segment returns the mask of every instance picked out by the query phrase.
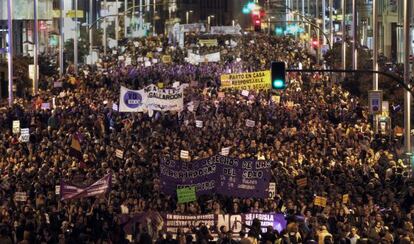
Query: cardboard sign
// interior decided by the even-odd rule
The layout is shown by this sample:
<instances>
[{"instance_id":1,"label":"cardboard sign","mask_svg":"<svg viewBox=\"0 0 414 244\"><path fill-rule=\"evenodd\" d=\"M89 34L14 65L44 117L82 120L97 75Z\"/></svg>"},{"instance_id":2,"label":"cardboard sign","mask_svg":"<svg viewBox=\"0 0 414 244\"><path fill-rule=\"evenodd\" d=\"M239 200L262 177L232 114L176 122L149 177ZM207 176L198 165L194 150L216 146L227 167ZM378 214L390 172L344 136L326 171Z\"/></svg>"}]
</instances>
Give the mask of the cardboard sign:
<instances>
[{"instance_id":1,"label":"cardboard sign","mask_svg":"<svg viewBox=\"0 0 414 244\"><path fill-rule=\"evenodd\" d=\"M230 148L232 147L226 147L221 149L221 153L219 153L223 156L228 156L230 151Z\"/></svg>"},{"instance_id":2,"label":"cardboard sign","mask_svg":"<svg viewBox=\"0 0 414 244\"><path fill-rule=\"evenodd\" d=\"M50 103L48 102L46 103L42 103L41 105L41 109L45 110L50 109Z\"/></svg>"},{"instance_id":3,"label":"cardboard sign","mask_svg":"<svg viewBox=\"0 0 414 244\"><path fill-rule=\"evenodd\" d=\"M12 126L12 132L13 134L17 134L20 133L20 121L18 120L14 120Z\"/></svg>"},{"instance_id":4,"label":"cardboard sign","mask_svg":"<svg viewBox=\"0 0 414 244\"><path fill-rule=\"evenodd\" d=\"M255 121L248 119L246 121L246 126L249 127L254 127L255 125Z\"/></svg>"},{"instance_id":5,"label":"cardboard sign","mask_svg":"<svg viewBox=\"0 0 414 244\"><path fill-rule=\"evenodd\" d=\"M276 193L276 184L275 182L271 182L270 181L268 190L269 194L269 199L273 199L275 197Z\"/></svg>"},{"instance_id":6,"label":"cardboard sign","mask_svg":"<svg viewBox=\"0 0 414 244\"><path fill-rule=\"evenodd\" d=\"M349 194L345 194L342 196L342 200L343 204L344 204L348 203L349 199Z\"/></svg>"},{"instance_id":7,"label":"cardboard sign","mask_svg":"<svg viewBox=\"0 0 414 244\"><path fill-rule=\"evenodd\" d=\"M189 152L184 150L181 150L180 153L180 158L185 159L189 159Z\"/></svg>"},{"instance_id":8,"label":"cardboard sign","mask_svg":"<svg viewBox=\"0 0 414 244\"><path fill-rule=\"evenodd\" d=\"M20 136L19 140L22 142L29 142L30 135L29 130L29 128L22 128L20 132L21 133Z\"/></svg>"},{"instance_id":9,"label":"cardboard sign","mask_svg":"<svg viewBox=\"0 0 414 244\"><path fill-rule=\"evenodd\" d=\"M267 90L271 88L271 74L269 69L264 71L245 73L240 73L224 74L220 76L221 82L221 89L226 89L249 90L263 90L261 89Z\"/></svg>"},{"instance_id":10,"label":"cardboard sign","mask_svg":"<svg viewBox=\"0 0 414 244\"><path fill-rule=\"evenodd\" d=\"M179 188L177 189L177 193L178 203L186 203L196 201L196 197L195 186L191 186L193 187Z\"/></svg>"},{"instance_id":11,"label":"cardboard sign","mask_svg":"<svg viewBox=\"0 0 414 244\"><path fill-rule=\"evenodd\" d=\"M123 157L124 151L120 149L116 149L115 154L116 152L116 157L120 158L121 160Z\"/></svg>"},{"instance_id":12,"label":"cardboard sign","mask_svg":"<svg viewBox=\"0 0 414 244\"><path fill-rule=\"evenodd\" d=\"M296 182L298 186L303 187L307 186L307 178L301 178L302 179L298 179Z\"/></svg>"},{"instance_id":13,"label":"cardboard sign","mask_svg":"<svg viewBox=\"0 0 414 244\"><path fill-rule=\"evenodd\" d=\"M162 58L162 62L166 64L167 64L171 63L171 59L172 60L170 55L163 55Z\"/></svg>"},{"instance_id":14,"label":"cardboard sign","mask_svg":"<svg viewBox=\"0 0 414 244\"><path fill-rule=\"evenodd\" d=\"M196 127L198 128L202 128L203 126L203 121L199 120L196 120L195 123L196 123Z\"/></svg>"},{"instance_id":15,"label":"cardboard sign","mask_svg":"<svg viewBox=\"0 0 414 244\"><path fill-rule=\"evenodd\" d=\"M327 202L327 198L326 197L316 196L315 195L314 204L314 205L324 207L326 207Z\"/></svg>"},{"instance_id":16,"label":"cardboard sign","mask_svg":"<svg viewBox=\"0 0 414 244\"><path fill-rule=\"evenodd\" d=\"M18 202L26 202L27 198L27 193L25 192L16 192L14 198L15 201Z\"/></svg>"}]
</instances>

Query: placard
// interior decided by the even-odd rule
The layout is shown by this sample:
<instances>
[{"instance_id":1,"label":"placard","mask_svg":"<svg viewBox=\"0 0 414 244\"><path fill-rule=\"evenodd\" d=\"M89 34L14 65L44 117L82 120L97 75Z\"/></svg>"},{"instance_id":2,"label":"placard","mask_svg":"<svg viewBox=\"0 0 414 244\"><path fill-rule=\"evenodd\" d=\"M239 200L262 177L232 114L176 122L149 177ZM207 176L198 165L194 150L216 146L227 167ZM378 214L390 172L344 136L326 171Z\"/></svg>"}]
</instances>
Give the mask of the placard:
<instances>
[{"instance_id":1,"label":"placard","mask_svg":"<svg viewBox=\"0 0 414 244\"><path fill-rule=\"evenodd\" d=\"M249 127L254 127L255 125L255 121L248 119L246 121L246 126Z\"/></svg>"},{"instance_id":2,"label":"placard","mask_svg":"<svg viewBox=\"0 0 414 244\"><path fill-rule=\"evenodd\" d=\"M177 193L178 203L186 203L196 201L196 195L195 186L191 186L193 187L177 188Z\"/></svg>"},{"instance_id":3,"label":"placard","mask_svg":"<svg viewBox=\"0 0 414 244\"><path fill-rule=\"evenodd\" d=\"M269 190L268 188L269 195L269 199L273 199L275 197L276 193L276 183L274 182L270 182L269 185Z\"/></svg>"},{"instance_id":4,"label":"placard","mask_svg":"<svg viewBox=\"0 0 414 244\"><path fill-rule=\"evenodd\" d=\"M61 82L54 82L53 86L54 84L54 88L58 88L62 87L63 83Z\"/></svg>"},{"instance_id":5,"label":"placard","mask_svg":"<svg viewBox=\"0 0 414 244\"><path fill-rule=\"evenodd\" d=\"M27 198L27 193L25 192L16 192L14 198L15 201L18 202L26 202Z\"/></svg>"},{"instance_id":6,"label":"placard","mask_svg":"<svg viewBox=\"0 0 414 244\"><path fill-rule=\"evenodd\" d=\"M50 109L50 103L48 102L46 103L42 103L41 105L41 109L46 110Z\"/></svg>"},{"instance_id":7,"label":"placard","mask_svg":"<svg viewBox=\"0 0 414 244\"><path fill-rule=\"evenodd\" d=\"M56 185L55 188L55 195L60 195L60 185Z\"/></svg>"},{"instance_id":8,"label":"placard","mask_svg":"<svg viewBox=\"0 0 414 244\"><path fill-rule=\"evenodd\" d=\"M20 131L20 136L19 140L22 142L29 142L30 137L29 128L22 128Z\"/></svg>"},{"instance_id":9,"label":"placard","mask_svg":"<svg viewBox=\"0 0 414 244\"><path fill-rule=\"evenodd\" d=\"M226 147L221 149L221 153L219 153L223 156L228 156L230 151L231 147Z\"/></svg>"},{"instance_id":10,"label":"placard","mask_svg":"<svg viewBox=\"0 0 414 244\"><path fill-rule=\"evenodd\" d=\"M370 113L373 114L381 113L382 108L383 92L379 90L372 90L368 92L369 104Z\"/></svg>"},{"instance_id":11,"label":"placard","mask_svg":"<svg viewBox=\"0 0 414 244\"><path fill-rule=\"evenodd\" d=\"M326 197L316 196L315 195L314 204L314 205L324 207L326 207L327 202L327 198Z\"/></svg>"},{"instance_id":12,"label":"placard","mask_svg":"<svg viewBox=\"0 0 414 244\"><path fill-rule=\"evenodd\" d=\"M185 150L181 150L180 153L180 158L185 159L189 159L189 152Z\"/></svg>"},{"instance_id":13,"label":"placard","mask_svg":"<svg viewBox=\"0 0 414 244\"><path fill-rule=\"evenodd\" d=\"M116 149L115 154L116 152L116 157L120 158L121 160L123 157L124 151L120 149Z\"/></svg>"},{"instance_id":14,"label":"placard","mask_svg":"<svg viewBox=\"0 0 414 244\"><path fill-rule=\"evenodd\" d=\"M349 200L349 194L345 194L342 196L342 200L343 204L347 204Z\"/></svg>"},{"instance_id":15,"label":"placard","mask_svg":"<svg viewBox=\"0 0 414 244\"><path fill-rule=\"evenodd\" d=\"M242 96L248 97L249 95L249 91L245 90L244 89L241 93Z\"/></svg>"},{"instance_id":16,"label":"placard","mask_svg":"<svg viewBox=\"0 0 414 244\"><path fill-rule=\"evenodd\" d=\"M14 120L12 126L13 124L12 128L12 132L13 134L17 134L20 133L20 121L18 120Z\"/></svg>"},{"instance_id":17,"label":"placard","mask_svg":"<svg viewBox=\"0 0 414 244\"><path fill-rule=\"evenodd\" d=\"M196 127L198 128L202 128L203 126L203 121L199 120L196 120L195 123L196 123Z\"/></svg>"},{"instance_id":18,"label":"placard","mask_svg":"<svg viewBox=\"0 0 414 244\"><path fill-rule=\"evenodd\" d=\"M301 178L302 179L298 179L296 182L298 186L303 187L307 186L307 178Z\"/></svg>"}]
</instances>

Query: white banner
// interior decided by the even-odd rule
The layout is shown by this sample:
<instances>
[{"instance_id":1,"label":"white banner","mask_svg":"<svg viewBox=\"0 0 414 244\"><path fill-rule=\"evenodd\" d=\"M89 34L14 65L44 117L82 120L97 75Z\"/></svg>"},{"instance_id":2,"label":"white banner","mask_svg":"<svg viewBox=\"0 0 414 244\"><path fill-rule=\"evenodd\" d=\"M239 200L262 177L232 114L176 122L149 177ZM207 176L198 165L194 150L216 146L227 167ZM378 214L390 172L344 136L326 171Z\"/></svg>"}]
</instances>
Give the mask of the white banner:
<instances>
[{"instance_id":1,"label":"white banner","mask_svg":"<svg viewBox=\"0 0 414 244\"><path fill-rule=\"evenodd\" d=\"M183 85L176 88L162 89L159 88L155 85L150 85L140 90L130 90L124 87L121 87L120 101L119 112L143 112L144 110L165 111L179 111L183 110Z\"/></svg>"},{"instance_id":2,"label":"white banner","mask_svg":"<svg viewBox=\"0 0 414 244\"><path fill-rule=\"evenodd\" d=\"M220 52L215 52L217 53L213 53L204 55L199 55L192 53L188 53L188 57L184 59L189 63L194 64L198 64L204 62L219 62L220 60Z\"/></svg>"},{"instance_id":3,"label":"white banner","mask_svg":"<svg viewBox=\"0 0 414 244\"><path fill-rule=\"evenodd\" d=\"M241 33L241 29L240 25L235 25L237 26L211 26L211 30L210 33L213 34L220 35L218 34L229 35L240 35Z\"/></svg>"}]
</instances>

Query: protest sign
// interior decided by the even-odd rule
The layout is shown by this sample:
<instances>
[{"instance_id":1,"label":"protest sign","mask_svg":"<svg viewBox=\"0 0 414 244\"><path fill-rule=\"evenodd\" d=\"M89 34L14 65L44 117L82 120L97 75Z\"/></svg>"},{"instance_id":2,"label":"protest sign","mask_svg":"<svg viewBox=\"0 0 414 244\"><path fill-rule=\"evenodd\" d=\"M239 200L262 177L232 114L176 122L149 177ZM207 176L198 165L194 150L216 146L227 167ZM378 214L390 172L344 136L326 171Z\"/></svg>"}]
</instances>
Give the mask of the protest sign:
<instances>
[{"instance_id":1,"label":"protest sign","mask_svg":"<svg viewBox=\"0 0 414 244\"><path fill-rule=\"evenodd\" d=\"M276 104L279 104L280 102L280 96L276 95L275 95L271 97L272 101Z\"/></svg>"},{"instance_id":2,"label":"protest sign","mask_svg":"<svg viewBox=\"0 0 414 244\"><path fill-rule=\"evenodd\" d=\"M196 195L195 188L193 185L192 187L178 188L177 189L177 193L178 203L184 203L196 201Z\"/></svg>"},{"instance_id":3,"label":"protest sign","mask_svg":"<svg viewBox=\"0 0 414 244\"><path fill-rule=\"evenodd\" d=\"M175 196L177 187L183 187L196 186L196 195L203 194L217 193L228 196L243 197L256 197L263 198L267 197L267 190L270 178L270 171L271 161L248 159L238 159L217 155L205 159L185 162L170 160L162 160L160 166L161 173L160 176L162 191L166 194Z\"/></svg>"},{"instance_id":4,"label":"protest sign","mask_svg":"<svg viewBox=\"0 0 414 244\"><path fill-rule=\"evenodd\" d=\"M349 194L344 194L342 197L342 202L343 204L347 204L349 200Z\"/></svg>"},{"instance_id":5,"label":"protest sign","mask_svg":"<svg viewBox=\"0 0 414 244\"><path fill-rule=\"evenodd\" d=\"M180 158L185 159L189 159L189 152L185 150L181 150L180 153Z\"/></svg>"},{"instance_id":6,"label":"protest sign","mask_svg":"<svg viewBox=\"0 0 414 244\"><path fill-rule=\"evenodd\" d=\"M41 105L41 109L45 110L50 109L50 103L48 102L46 103L42 103Z\"/></svg>"},{"instance_id":7,"label":"protest sign","mask_svg":"<svg viewBox=\"0 0 414 244\"><path fill-rule=\"evenodd\" d=\"M314 205L324 207L326 207L327 202L327 198L326 197L316 196L315 195L314 204Z\"/></svg>"},{"instance_id":8,"label":"protest sign","mask_svg":"<svg viewBox=\"0 0 414 244\"><path fill-rule=\"evenodd\" d=\"M302 179L298 179L296 182L298 186L303 187L307 186L307 178L301 178Z\"/></svg>"},{"instance_id":9,"label":"protest sign","mask_svg":"<svg viewBox=\"0 0 414 244\"><path fill-rule=\"evenodd\" d=\"M199 39L199 42L200 46L207 46L205 47L217 46L218 44L218 43L217 39Z\"/></svg>"},{"instance_id":10,"label":"protest sign","mask_svg":"<svg viewBox=\"0 0 414 244\"><path fill-rule=\"evenodd\" d=\"M116 149L115 154L117 155L115 156L121 159L123 158L124 152L124 151L120 149Z\"/></svg>"},{"instance_id":11,"label":"protest sign","mask_svg":"<svg viewBox=\"0 0 414 244\"><path fill-rule=\"evenodd\" d=\"M54 88L58 88L62 87L63 83L61 82L54 82L53 86L54 84Z\"/></svg>"},{"instance_id":12,"label":"protest sign","mask_svg":"<svg viewBox=\"0 0 414 244\"><path fill-rule=\"evenodd\" d=\"M221 89L224 90L230 89L245 90L256 90L271 89L271 84L270 79L271 81L270 71L260 71L258 72L243 73L231 74L225 74L221 75Z\"/></svg>"},{"instance_id":13,"label":"protest sign","mask_svg":"<svg viewBox=\"0 0 414 244\"><path fill-rule=\"evenodd\" d=\"M162 58L162 62L166 64L167 64L171 63L172 59L170 55L163 55Z\"/></svg>"},{"instance_id":14,"label":"protest sign","mask_svg":"<svg viewBox=\"0 0 414 244\"><path fill-rule=\"evenodd\" d=\"M198 128L202 128L203 126L203 121L197 120L194 122L196 123L196 127Z\"/></svg>"},{"instance_id":15,"label":"protest sign","mask_svg":"<svg viewBox=\"0 0 414 244\"><path fill-rule=\"evenodd\" d=\"M119 110L117 109L119 109L117 104L115 103L113 103L112 106L112 110L117 111Z\"/></svg>"},{"instance_id":16,"label":"protest sign","mask_svg":"<svg viewBox=\"0 0 414 244\"><path fill-rule=\"evenodd\" d=\"M248 119L246 121L246 126L249 127L254 127L255 125L255 121Z\"/></svg>"},{"instance_id":17,"label":"protest sign","mask_svg":"<svg viewBox=\"0 0 414 244\"><path fill-rule=\"evenodd\" d=\"M14 199L17 202L26 202L27 198L27 193L25 192L15 192Z\"/></svg>"},{"instance_id":18,"label":"protest sign","mask_svg":"<svg viewBox=\"0 0 414 244\"><path fill-rule=\"evenodd\" d=\"M230 148L232 147L226 147L221 149L221 153L219 153L223 156L228 156L230 151Z\"/></svg>"},{"instance_id":19,"label":"protest sign","mask_svg":"<svg viewBox=\"0 0 414 244\"><path fill-rule=\"evenodd\" d=\"M22 142L29 142L30 137L29 128L21 128L20 135L19 141L20 140Z\"/></svg>"},{"instance_id":20,"label":"protest sign","mask_svg":"<svg viewBox=\"0 0 414 244\"><path fill-rule=\"evenodd\" d=\"M14 120L12 124L12 132L13 134L17 134L20 133L20 121L18 120Z\"/></svg>"},{"instance_id":21,"label":"protest sign","mask_svg":"<svg viewBox=\"0 0 414 244\"><path fill-rule=\"evenodd\" d=\"M111 174L107 174L107 175L100 179L94 183L84 188L78 187L69 183L61 181L60 187L60 191L61 201L66 200L75 199L94 196L101 195L105 193L110 189L112 181L112 176Z\"/></svg>"},{"instance_id":22,"label":"protest sign","mask_svg":"<svg viewBox=\"0 0 414 244\"><path fill-rule=\"evenodd\" d=\"M249 95L249 91L245 90L244 89L241 93L242 96L248 97Z\"/></svg>"},{"instance_id":23,"label":"protest sign","mask_svg":"<svg viewBox=\"0 0 414 244\"><path fill-rule=\"evenodd\" d=\"M56 185L55 188L55 195L60 195L60 185Z\"/></svg>"},{"instance_id":24,"label":"protest sign","mask_svg":"<svg viewBox=\"0 0 414 244\"><path fill-rule=\"evenodd\" d=\"M274 182L270 182L269 185L268 191L269 195L268 197L269 199L273 199L275 197L276 193L276 183Z\"/></svg>"}]
</instances>

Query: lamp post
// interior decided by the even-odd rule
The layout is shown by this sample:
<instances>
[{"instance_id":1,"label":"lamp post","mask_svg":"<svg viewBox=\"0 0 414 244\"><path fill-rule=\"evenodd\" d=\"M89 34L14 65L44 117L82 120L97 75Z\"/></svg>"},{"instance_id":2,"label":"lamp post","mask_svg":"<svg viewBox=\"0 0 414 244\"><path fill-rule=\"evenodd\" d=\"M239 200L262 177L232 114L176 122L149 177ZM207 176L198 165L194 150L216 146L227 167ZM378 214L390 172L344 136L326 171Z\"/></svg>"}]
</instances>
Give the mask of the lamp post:
<instances>
[{"instance_id":1,"label":"lamp post","mask_svg":"<svg viewBox=\"0 0 414 244\"><path fill-rule=\"evenodd\" d=\"M208 25L211 26L211 18L212 18L216 17L213 15L209 15L208 18Z\"/></svg>"},{"instance_id":2,"label":"lamp post","mask_svg":"<svg viewBox=\"0 0 414 244\"><path fill-rule=\"evenodd\" d=\"M12 4L12 0L8 0L7 3L8 24L8 87L9 96L8 98L9 106L13 106L13 36L12 17L13 19L12 12L13 8Z\"/></svg>"},{"instance_id":3,"label":"lamp post","mask_svg":"<svg viewBox=\"0 0 414 244\"><path fill-rule=\"evenodd\" d=\"M190 11L186 11L186 24L189 24L189 18L191 13L193 13L193 12L191 9Z\"/></svg>"},{"instance_id":4,"label":"lamp post","mask_svg":"<svg viewBox=\"0 0 414 244\"><path fill-rule=\"evenodd\" d=\"M354 71L355 70L357 69L357 58L358 54L357 45L357 24L358 20L357 17L356 4L356 0L352 0L352 16L353 20L352 24L353 40L353 44L352 49L353 57L352 62Z\"/></svg>"},{"instance_id":5,"label":"lamp post","mask_svg":"<svg viewBox=\"0 0 414 244\"><path fill-rule=\"evenodd\" d=\"M78 7L78 0L74 0L75 2L75 26L74 43L74 69L76 76L78 73L78 19L77 15Z\"/></svg>"},{"instance_id":6,"label":"lamp post","mask_svg":"<svg viewBox=\"0 0 414 244\"><path fill-rule=\"evenodd\" d=\"M411 0L404 0L404 83L409 86L410 82L410 69L409 60L411 40L410 31L411 7ZM411 134L410 136L411 128L411 95L409 91L404 91L404 141L405 153L410 156L411 152Z\"/></svg>"},{"instance_id":7,"label":"lamp post","mask_svg":"<svg viewBox=\"0 0 414 244\"><path fill-rule=\"evenodd\" d=\"M372 43L373 53L373 69L374 71L378 71L378 26L377 15L378 17L377 8L377 0L373 0L373 21L372 25L373 33ZM373 90L378 90L378 74L375 73L373 77Z\"/></svg>"},{"instance_id":8,"label":"lamp post","mask_svg":"<svg viewBox=\"0 0 414 244\"><path fill-rule=\"evenodd\" d=\"M92 53L93 41L93 37L92 28L89 28L89 51L91 66L92 64ZM89 24L90 26L93 22L93 0L89 0Z\"/></svg>"},{"instance_id":9,"label":"lamp post","mask_svg":"<svg viewBox=\"0 0 414 244\"><path fill-rule=\"evenodd\" d=\"M33 35L34 41L34 68L33 87L33 95L36 95L38 92L38 48L38 27L37 8L37 0L34 0L34 5L33 3L34 11L34 20L33 31L34 37Z\"/></svg>"},{"instance_id":10,"label":"lamp post","mask_svg":"<svg viewBox=\"0 0 414 244\"><path fill-rule=\"evenodd\" d=\"M59 53L59 76L61 79L63 75L64 63L63 44L64 46L64 21L63 14L64 4L64 0L60 0L60 28Z\"/></svg>"},{"instance_id":11,"label":"lamp post","mask_svg":"<svg viewBox=\"0 0 414 244\"><path fill-rule=\"evenodd\" d=\"M346 67L346 30L345 21L346 9L346 5L345 0L342 0L341 7L342 5L342 20L341 24L342 32L342 67L345 71ZM345 77L345 72L344 75L343 77Z\"/></svg>"}]
</instances>

